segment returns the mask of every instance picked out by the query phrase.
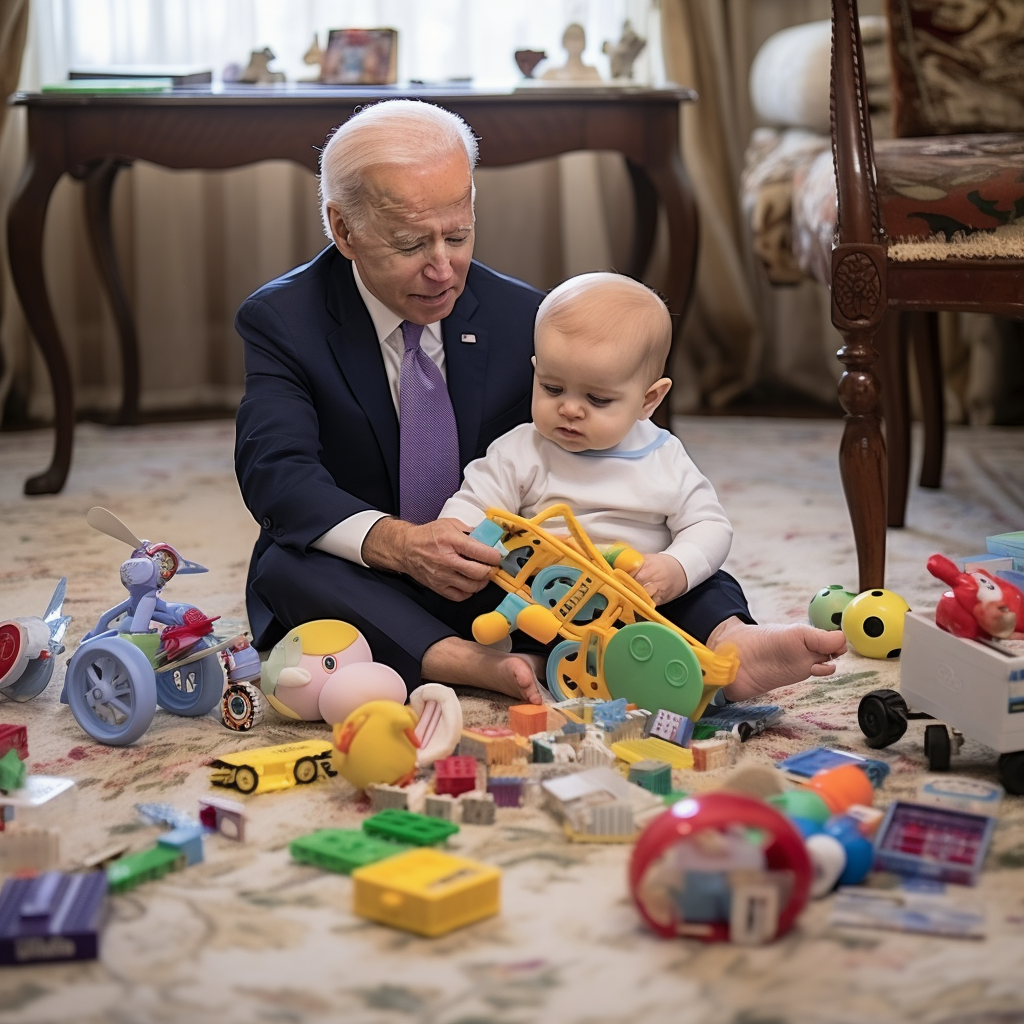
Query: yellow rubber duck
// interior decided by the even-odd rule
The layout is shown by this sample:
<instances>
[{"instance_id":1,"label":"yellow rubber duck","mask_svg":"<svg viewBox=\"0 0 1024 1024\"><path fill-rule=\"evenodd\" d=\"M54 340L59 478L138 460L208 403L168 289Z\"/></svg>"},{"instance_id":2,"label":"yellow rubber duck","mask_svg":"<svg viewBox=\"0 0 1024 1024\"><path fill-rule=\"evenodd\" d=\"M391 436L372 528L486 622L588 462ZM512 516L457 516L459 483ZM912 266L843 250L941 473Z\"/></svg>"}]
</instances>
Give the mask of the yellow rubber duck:
<instances>
[{"instance_id":1,"label":"yellow rubber duck","mask_svg":"<svg viewBox=\"0 0 1024 1024\"><path fill-rule=\"evenodd\" d=\"M355 710L341 723L333 727L334 752L333 761L338 773L358 789L363 790L373 783L403 785L411 781L415 775L417 752L420 742L414 730L419 718L413 709L390 700L369 701Z\"/></svg>"}]
</instances>

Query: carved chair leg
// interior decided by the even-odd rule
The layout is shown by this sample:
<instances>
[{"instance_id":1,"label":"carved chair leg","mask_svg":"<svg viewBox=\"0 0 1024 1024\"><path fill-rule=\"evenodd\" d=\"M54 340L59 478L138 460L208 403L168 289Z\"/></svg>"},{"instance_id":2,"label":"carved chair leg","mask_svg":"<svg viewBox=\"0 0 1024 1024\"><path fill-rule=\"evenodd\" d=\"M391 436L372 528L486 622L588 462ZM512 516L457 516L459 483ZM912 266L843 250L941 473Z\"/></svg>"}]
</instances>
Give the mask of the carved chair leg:
<instances>
[{"instance_id":1,"label":"carved chair leg","mask_svg":"<svg viewBox=\"0 0 1024 1024\"><path fill-rule=\"evenodd\" d=\"M915 365L919 384L924 428L924 445L919 484L923 487L941 488L944 453L945 427L943 389L943 375L938 327L938 313L913 314L911 336Z\"/></svg>"},{"instance_id":2,"label":"carved chair leg","mask_svg":"<svg viewBox=\"0 0 1024 1024\"><path fill-rule=\"evenodd\" d=\"M852 524L859 569L859 592L884 586L887 494L885 442L882 435L880 411L880 385L873 368L878 356L873 344L874 328L852 327L841 330L845 343L837 355L846 367L839 384L839 400L845 412L845 427L839 453L840 471Z\"/></svg>"},{"instance_id":3,"label":"carved chair leg","mask_svg":"<svg viewBox=\"0 0 1024 1024\"><path fill-rule=\"evenodd\" d=\"M881 348L879 366L881 377L881 400L885 430L885 443L888 471L887 526L902 527L905 523L911 452L911 420L909 404L907 315L891 310L883 320L878 333Z\"/></svg>"}]
</instances>

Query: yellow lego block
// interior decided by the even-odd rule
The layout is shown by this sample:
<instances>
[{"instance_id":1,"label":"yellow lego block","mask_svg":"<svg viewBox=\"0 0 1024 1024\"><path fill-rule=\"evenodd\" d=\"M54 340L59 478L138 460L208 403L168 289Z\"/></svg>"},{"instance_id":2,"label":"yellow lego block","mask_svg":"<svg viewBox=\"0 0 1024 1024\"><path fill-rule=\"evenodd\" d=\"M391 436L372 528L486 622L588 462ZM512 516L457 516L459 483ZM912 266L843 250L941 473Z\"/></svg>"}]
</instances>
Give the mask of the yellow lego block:
<instances>
[{"instance_id":1,"label":"yellow lego block","mask_svg":"<svg viewBox=\"0 0 1024 1024\"><path fill-rule=\"evenodd\" d=\"M353 913L365 918L430 937L434 937L498 913L500 909L500 870L492 866L453 856L432 848L419 848L355 870L351 875L354 885Z\"/></svg>"},{"instance_id":2,"label":"yellow lego block","mask_svg":"<svg viewBox=\"0 0 1024 1024\"><path fill-rule=\"evenodd\" d=\"M656 737L640 739L617 742L611 745L611 750L618 758L631 764L646 759L653 759L667 762L674 769L693 768L693 756L690 750Z\"/></svg>"}]
</instances>

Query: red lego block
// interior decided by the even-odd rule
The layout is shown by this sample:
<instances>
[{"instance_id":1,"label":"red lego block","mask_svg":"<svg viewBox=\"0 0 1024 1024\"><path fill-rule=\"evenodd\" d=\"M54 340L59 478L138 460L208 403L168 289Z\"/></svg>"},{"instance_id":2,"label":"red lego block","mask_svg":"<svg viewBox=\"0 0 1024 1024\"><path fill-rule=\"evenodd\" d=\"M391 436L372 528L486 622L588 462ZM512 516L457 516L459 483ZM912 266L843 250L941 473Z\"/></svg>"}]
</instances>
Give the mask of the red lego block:
<instances>
[{"instance_id":1,"label":"red lego block","mask_svg":"<svg viewBox=\"0 0 1024 1024\"><path fill-rule=\"evenodd\" d=\"M434 765L435 775L435 792L439 794L449 794L453 797L472 790L476 787L477 763L475 758L467 756L451 756L437 760Z\"/></svg>"},{"instance_id":2,"label":"red lego block","mask_svg":"<svg viewBox=\"0 0 1024 1024\"><path fill-rule=\"evenodd\" d=\"M540 705L527 704L509 707L509 724L512 730L519 735L528 738L533 735L547 730L548 709Z\"/></svg>"},{"instance_id":3,"label":"red lego block","mask_svg":"<svg viewBox=\"0 0 1024 1024\"><path fill-rule=\"evenodd\" d=\"M0 756L6 754L9 750L14 749L21 760L26 760L28 756L27 728L22 725L0 723Z\"/></svg>"}]
</instances>

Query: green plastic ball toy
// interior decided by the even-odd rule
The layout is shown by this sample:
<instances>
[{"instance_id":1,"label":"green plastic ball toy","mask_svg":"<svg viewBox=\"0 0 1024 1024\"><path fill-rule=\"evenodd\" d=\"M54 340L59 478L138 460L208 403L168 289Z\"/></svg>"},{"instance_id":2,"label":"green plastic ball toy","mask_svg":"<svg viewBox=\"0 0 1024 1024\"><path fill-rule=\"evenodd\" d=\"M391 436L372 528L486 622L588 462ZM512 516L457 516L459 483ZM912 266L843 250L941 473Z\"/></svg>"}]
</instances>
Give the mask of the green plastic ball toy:
<instances>
[{"instance_id":1,"label":"green plastic ball toy","mask_svg":"<svg viewBox=\"0 0 1024 1024\"><path fill-rule=\"evenodd\" d=\"M891 591L878 588L858 594L846 607L842 614L841 626L848 645L861 656L878 659L894 659L899 657L901 652L905 613L911 609L908 604L901 596Z\"/></svg>"},{"instance_id":2,"label":"green plastic ball toy","mask_svg":"<svg viewBox=\"0 0 1024 1024\"><path fill-rule=\"evenodd\" d=\"M843 612L856 595L841 585L835 584L824 588L815 593L810 602L808 612L810 623L817 628L827 630L840 630Z\"/></svg>"}]
</instances>

